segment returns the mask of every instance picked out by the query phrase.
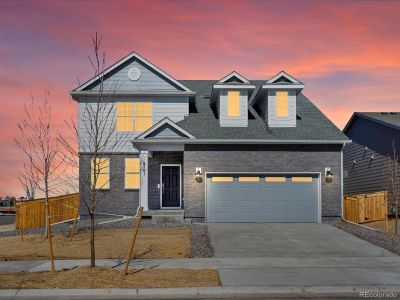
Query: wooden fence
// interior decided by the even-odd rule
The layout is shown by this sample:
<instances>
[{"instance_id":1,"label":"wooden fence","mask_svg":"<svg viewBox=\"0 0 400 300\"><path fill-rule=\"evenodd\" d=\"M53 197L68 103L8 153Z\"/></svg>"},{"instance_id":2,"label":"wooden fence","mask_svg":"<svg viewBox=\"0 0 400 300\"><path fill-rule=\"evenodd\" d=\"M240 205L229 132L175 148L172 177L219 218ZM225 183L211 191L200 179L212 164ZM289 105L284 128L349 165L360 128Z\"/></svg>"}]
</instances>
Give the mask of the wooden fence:
<instances>
[{"instance_id":1,"label":"wooden fence","mask_svg":"<svg viewBox=\"0 0 400 300\"><path fill-rule=\"evenodd\" d=\"M15 225L16 229L22 229L44 227L45 225L45 199L36 199L16 203L16 212ZM63 221L75 219L77 217L79 209L79 193L49 198L50 223L52 224Z\"/></svg>"},{"instance_id":2,"label":"wooden fence","mask_svg":"<svg viewBox=\"0 0 400 300\"><path fill-rule=\"evenodd\" d=\"M387 192L379 192L349 196L344 196L344 205L345 219L357 223L364 223L382 220L385 220L388 212Z\"/></svg>"}]
</instances>

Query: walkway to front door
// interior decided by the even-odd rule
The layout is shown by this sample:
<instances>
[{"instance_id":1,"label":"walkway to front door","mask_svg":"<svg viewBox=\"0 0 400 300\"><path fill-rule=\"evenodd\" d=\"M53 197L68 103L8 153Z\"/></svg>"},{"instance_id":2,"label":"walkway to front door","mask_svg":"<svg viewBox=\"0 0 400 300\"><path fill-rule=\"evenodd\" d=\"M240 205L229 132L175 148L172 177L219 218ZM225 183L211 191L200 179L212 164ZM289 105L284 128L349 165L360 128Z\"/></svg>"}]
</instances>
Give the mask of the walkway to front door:
<instances>
[{"instance_id":1,"label":"walkway to front door","mask_svg":"<svg viewBox=\"0 0 400 300\"><path fill-rule=\"evenodd\" d=\"M176 208L180 208L181 204L181 165L162 165L161 168L161 208L169 209Z\"/></svg>"}]
</instances>

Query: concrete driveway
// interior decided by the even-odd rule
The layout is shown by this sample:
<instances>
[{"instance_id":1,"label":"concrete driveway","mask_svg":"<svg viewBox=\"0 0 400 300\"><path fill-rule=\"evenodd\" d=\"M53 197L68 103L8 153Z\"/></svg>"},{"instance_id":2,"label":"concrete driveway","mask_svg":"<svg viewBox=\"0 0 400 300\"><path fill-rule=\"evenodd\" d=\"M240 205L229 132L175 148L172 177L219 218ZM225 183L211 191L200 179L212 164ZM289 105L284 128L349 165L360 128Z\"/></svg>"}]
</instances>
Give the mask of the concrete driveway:
<instances>
[{"instance_id":1,"label":"concrete driveway","mask_svg":"<svg viewBox=\"0 0 400 300\"><path fill-rule=\"evenodd\" d=\"M207 223L211 243L215 252L215 257L236 257L249 258L272 257L331 257L335 256L348 257L370 257L393 256L394 254L390 252L360 239L327 224L300 223Z\"/></svg>"},{"instance_id":2,"label":"concrete driveway","mask_svg":"<svg viewBox=\"0 0 400 300\"><path fill-rule=\"evenodd\" d=\"M207 223L211 243L215 252L215 258L223 261L225 265L219 268L221 281L224 286L315 286L322 289L344 287L357 287L366 291L374 289L400 290L400 257L386 250L371 244L327 224L276 224L254 223Z\"/></svg>"}]
</instances>

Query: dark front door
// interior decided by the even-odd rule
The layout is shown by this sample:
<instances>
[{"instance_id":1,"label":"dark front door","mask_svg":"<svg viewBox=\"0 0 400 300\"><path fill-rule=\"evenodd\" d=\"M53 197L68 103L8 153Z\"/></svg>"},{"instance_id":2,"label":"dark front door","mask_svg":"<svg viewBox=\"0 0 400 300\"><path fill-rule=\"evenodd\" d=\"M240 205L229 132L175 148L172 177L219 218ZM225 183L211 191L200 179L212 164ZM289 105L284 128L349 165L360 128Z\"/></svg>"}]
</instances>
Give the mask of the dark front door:
<instances>
[{"instance_id":1,"label":"dark front door","mask_svg":"<svg viewBox=\"0 0 400 300\"><path fill-rule=\"evenodd\" d=\"M162 166L162 208L180 208L180 166Z\"/></svg>"}]
</instances>

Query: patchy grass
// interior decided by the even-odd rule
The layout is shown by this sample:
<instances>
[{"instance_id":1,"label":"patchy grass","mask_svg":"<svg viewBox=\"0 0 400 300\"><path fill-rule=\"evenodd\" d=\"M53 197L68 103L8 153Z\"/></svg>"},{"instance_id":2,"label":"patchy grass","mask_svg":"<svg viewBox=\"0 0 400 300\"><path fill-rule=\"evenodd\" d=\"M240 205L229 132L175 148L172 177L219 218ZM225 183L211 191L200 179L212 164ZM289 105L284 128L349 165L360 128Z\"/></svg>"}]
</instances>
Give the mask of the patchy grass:
<instances>
[{"instance_id":1,"label":"patchy grass","mask_svg":"<svg viewBox=\"0 0 400 300\"><path fill-rule=\"evenodd\" d=\"M221 285L218 272L217 270L209 269L200 269L196 270L186 269L144 269L134 272L132 271L125 277L121 271L115 269L103 267L97 267L93 268L87 267L81 267L75 269L57 272L53 274L49 272L20 272L0 273L0 289L31 289L60 288L64 289L81 288L167 288L213 286L217 286Z\"/></svg>"},{"instance_id":2,"label":"patchy grass","mask_svg":"<svg viewBox=\"0 0 400 300\"><path fill-rule=\"evenodd\" d=\"M134 258L182 258L189 257L191 249L191 228L140 228L134 250ZM48 259L48 243L43 235L26 235L23 242L19 236L3 237L0 238L0 259L5 260L23 260ZM133 229L105 229L96 231L95 241L96 249L96 258L126 258L133 231ZM89 236L89 230L75 235L72 241L67 237L59 234L53 236L53 242L54 254L56 259L82 259L90 257Z\"/></svg>"}]
</instances>

